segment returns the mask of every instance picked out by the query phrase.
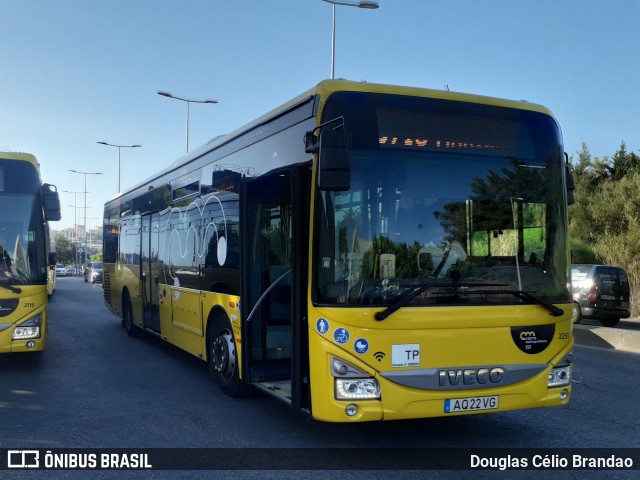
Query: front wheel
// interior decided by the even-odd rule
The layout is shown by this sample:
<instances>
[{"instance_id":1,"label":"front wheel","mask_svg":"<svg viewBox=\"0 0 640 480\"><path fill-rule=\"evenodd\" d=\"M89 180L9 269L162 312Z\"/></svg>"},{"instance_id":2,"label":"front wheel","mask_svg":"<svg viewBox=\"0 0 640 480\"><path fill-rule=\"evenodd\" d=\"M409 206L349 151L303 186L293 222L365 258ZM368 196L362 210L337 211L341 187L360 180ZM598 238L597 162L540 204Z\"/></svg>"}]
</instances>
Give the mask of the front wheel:
<instances>
[{"instance_id":1,"label":"front wheel","mask_svg":"<svg viewBox=\"0 0 640 480\"><path fill-rule=\"evenodd\" d=\"M215 321L208 338L208 350L207 360L209 367L210 374L219 383L222 390L225 394L232 397L241 396L247 392L247 387L240 379L236 345L234 336L229 321L220 319Z\"/></svg>"}]
</instances>

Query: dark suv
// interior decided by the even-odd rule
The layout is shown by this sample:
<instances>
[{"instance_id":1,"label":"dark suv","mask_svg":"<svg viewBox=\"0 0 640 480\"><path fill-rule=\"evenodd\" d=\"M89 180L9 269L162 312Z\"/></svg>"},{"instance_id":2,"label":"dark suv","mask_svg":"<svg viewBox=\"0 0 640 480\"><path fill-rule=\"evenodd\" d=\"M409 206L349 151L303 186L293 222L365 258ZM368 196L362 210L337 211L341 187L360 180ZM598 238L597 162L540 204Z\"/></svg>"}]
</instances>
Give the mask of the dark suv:
<instances>
[{"instance_id":1,"label":"dark suv","mask_svg":"<svg viewBox=\"0 0 640 480\"><path fill-rule=\"evenodd\" d=\"M619 267L603 265L579 264L571 266L572 288L574 303L573 322L578 323L584 318L598 319L605 327L612 327L618 324L619 320L630 317L629 305L630 301L630 291L628 279L625 271Z\"/></svg>"}]
</instances>

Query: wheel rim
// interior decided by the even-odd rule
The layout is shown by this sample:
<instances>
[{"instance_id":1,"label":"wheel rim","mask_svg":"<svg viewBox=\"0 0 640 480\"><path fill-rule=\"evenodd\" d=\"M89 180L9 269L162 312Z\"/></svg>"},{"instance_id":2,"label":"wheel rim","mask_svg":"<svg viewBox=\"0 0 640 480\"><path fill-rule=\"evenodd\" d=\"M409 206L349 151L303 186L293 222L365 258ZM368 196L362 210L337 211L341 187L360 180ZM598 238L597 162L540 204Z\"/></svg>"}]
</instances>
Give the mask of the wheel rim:
<instances>
[{"instance_id":1,"label":"wheel rim","mask_svg":"<svg viewBox=\"0 0 640 480\"><path fill-rule=\"evenodd\" d=\"M224 332L213 341L211 349L213 365L214 368L224 380L230 380L233 375L236 361L235 356L235 349L232 335L228 332Z\"/></svg>"}]
</instances>

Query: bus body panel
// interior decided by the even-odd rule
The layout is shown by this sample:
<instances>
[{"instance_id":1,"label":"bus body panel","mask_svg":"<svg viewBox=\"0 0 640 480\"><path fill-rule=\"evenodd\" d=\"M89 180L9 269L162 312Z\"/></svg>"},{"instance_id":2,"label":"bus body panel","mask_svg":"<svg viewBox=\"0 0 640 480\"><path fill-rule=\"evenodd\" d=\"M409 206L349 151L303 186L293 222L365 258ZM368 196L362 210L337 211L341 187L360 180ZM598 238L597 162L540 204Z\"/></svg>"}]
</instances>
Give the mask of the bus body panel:
<instances>
[{"instance_id":1,"label":"bus body panel","mask_svg":"<svg viewBox=\"0 0 640 480\"><path fill-rule=\"evenodd\" d=\"M0 353L40 351L44 350L46 346L47 318L47 290L45 285L21 286L22 292L18 294L13 294L8 292L0 297L0 328L6 327L0 331ZM40 328L40 334L38 338L13 340L12 336L15 329L25 322L37 316L41 317ZM28 347L28 342L34 342L34 347Z\"/></svg>"},{"instance_id":2,"label":"bus body panel","mask_svg":"<svg viewBox=\"0 0 640 480\"><path fill-rule=\"evenodd\" d=\"M480 413L567 404L571 387L547 388L547 379L550 368L563 359L573 347L571 313L556 318L550 317L537 306L522 306L520 315L516 315L511 307L496 307L441 309L413 308L397 312L382 322L375 322L372 310L326 308L318 309L310 314L310 356L316 360L311 366L312 417L331 422L420 418L444 415L444 400L454 398L473 398L497 395L499 399L497 409L461 413ZM336 400L333 394L334 384L330 363L332 356L346 361L380 382L381 400ZM523 374L523 378L511 384L492 383L488 378L476 377L475 373L464 379L464 372L507 367L514 369L527 368L533 375ZM403 380L401 374L416 374L410 383L425 384L425 388L405 385L391 379ZM531 339L530 345L545 345L544 349L534 354L527 353L525 339ZM357 404L359 413L352 418L345 414L346 405ZM553 329L550 336L542 333L535 337L536 328L541 331L546 327ZM435 374L441 371L445 372L441 387ZM564 399L559 398L561 389L568 393ZM366 350L356 348L359 341L366 346ZM563 305L565 312L571 312L571 305ZM322 334L317 326L323 321ZM342 343L345 333L349 339Z\"/></svg>"}]
</instances>

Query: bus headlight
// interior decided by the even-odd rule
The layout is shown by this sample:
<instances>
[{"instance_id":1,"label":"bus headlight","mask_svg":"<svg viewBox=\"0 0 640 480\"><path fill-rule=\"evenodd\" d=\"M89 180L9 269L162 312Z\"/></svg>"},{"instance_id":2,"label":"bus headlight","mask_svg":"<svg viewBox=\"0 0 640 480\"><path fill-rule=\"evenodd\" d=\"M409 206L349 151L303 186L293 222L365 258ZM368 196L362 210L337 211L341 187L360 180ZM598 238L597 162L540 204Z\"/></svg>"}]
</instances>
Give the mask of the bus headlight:
<instances>
[{"instance_id":1,"label":"bus headlight","mask_svg":"<svg viewBox=\"0 0 640 480\"><path fill-rule=\"evenodd\" d=\"M39 314L34 317L15 327L12 336L12 340L20 340L27 339L40 338L40 327L42 322L42 318L40 314Z\"/></svg>"},{"instance_id":2,"label":"bus headlight","mask_svg":"<svg viewBox=\"0 0 640 480\"><path fill-rule=\"evenodd\" d=\"M380 399L380 388L377 380L370 378L357 379L345 378L336 378L335 383L336 399L341 400L353 400L358 399L362 400L367 399Z\"/></svg>"},{"instance_id":3,"label":"bus headlight","mask_svg":"<svg viewBox=\"0 0 640 480\"><path fill-rule=\"evenodd\" d=\"M364 372L350 364L336 357L331 357L331 372L333 377L335 377L335 395L337 400L374 399L380 399L380 387L378 381L374 378L370 377Z\"/></svg>"},{"instance_id":4,"label":"bus headlight","mask_svg":"<svg viewBox=\"0 0 640 480\"><path fill-rule=\"evenodd\" d=\"M569 385L571 380L571 366L563 366L565 367L552 368L549 373L548 378L548 387L556 387Z\"/></svg>"}]
</instances>

